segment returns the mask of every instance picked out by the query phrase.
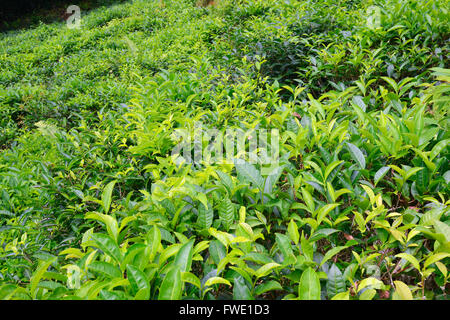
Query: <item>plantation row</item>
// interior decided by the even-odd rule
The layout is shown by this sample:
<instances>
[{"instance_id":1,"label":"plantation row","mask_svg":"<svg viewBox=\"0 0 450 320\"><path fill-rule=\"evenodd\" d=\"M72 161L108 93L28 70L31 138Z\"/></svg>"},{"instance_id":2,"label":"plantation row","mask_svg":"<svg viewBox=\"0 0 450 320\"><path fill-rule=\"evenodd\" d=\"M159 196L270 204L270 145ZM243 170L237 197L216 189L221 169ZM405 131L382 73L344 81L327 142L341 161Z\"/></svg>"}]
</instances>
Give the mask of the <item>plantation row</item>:
<instances>
[{"instance_id":1,"label":"plantation row","mask_svg":"<svg viewBox=\"0 0 450 320\"><path fill-rule=\"evenodd\" d=\"M192 0L134 1L82 12L82 29L70 29L63 23L46 24L0 34L0 188L0 299L360 299L448 299L450 249L449 168L449 4L440 1L222 0L205 7ZM208 155L211 141L178 135L181 129L191 134L200 123L205 130L245 132L245 150L251 150L251 138L263 131L278 141L279 157L267 166L256 149L257 161L244 151L231 160L181 162L172 151L189 139L195 140L188 151Z\"/></svg>"}]
</instances>

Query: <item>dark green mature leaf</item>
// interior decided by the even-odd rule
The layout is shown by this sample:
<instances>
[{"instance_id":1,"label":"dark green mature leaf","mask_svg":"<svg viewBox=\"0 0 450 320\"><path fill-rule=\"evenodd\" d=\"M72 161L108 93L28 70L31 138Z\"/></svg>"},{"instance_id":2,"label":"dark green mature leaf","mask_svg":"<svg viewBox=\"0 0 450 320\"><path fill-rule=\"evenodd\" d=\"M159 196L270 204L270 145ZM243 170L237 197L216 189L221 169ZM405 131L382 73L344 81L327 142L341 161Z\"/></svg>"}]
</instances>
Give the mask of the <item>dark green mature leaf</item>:
<instances>
[{"instance_id":1,"label":"dark green mature leaf","mask_svg":"<svg viewBox=\"0 0 450 320\"><path fill-rule=\"evenodd\" d=\"M131 285L132 291L133 289L133 294L136 295L139 291L139 298L143 300L148 300L150 296L150 284L148 279L145 273L140 270L136 267L132 265L128 265L127 268L127 277Z\"/></svg>"},{"instance_id":2,"label":"dark green mature leaf","mask_svg":"<svg viewBox=\"0 0 450 320\"><path fill-rule=\"evenodd\" d=\"M361 169L365 169L366 163L365 157L361 150L353 144L348 142L346 143L351 156L352 156L353 160L358 164Z\"/></svg>"},{"instance_id":3,"label":"dark green mature leaf","mask_svg":"<svg viewBox=\"0 0 450 320\"><path fill-rule=\"evenodd\" d=\"M337 294L346 290L346 285L344 276L337 266L333 263L332 265L328 271L327 276L328 276L326 285L327 293L328 297L331 298L333 297Z\"/></svg>"},{"instance_id":4,"label":"dark green mature leaf","mask_svg":"<svg viewBox=\"0 0 450 320\"><path fill-rule=\"evenodd\" d=\"M117 266L107 262L99 261L93 261L95 262L91 262L88 266L88 270L99 273L110 278L117 278L122 277L122 274Z\"/></svg>"},{"instance_id":5,"label":"dark green mature leaf","mask_svg":"<svg viewBox=\"0 0 450 320\"><path fill-rule=\"evenodd\" d=\"M95 233L93 234L92 235L92 240L94 240L100 250L107 254L112 258L116 260L116 262L120 264L122 260L122 255L119 248L113 239L109 236L105 234L99 233Z\"/></svg>"},{"instance_id":6,"label":"dark green mature leaf","mask_svg":"<svg viewBox=\"0 0 450 320\"><path fill-rule=\"evenodd\" d=\"M255 252L249 252L251 253L247 253L244 257L244 260L247 260L255 262L255 263L263 265L266 264L273 262L273 260L266 254Z\"/></svg>"},{"instance_id":7,"label":"dark green mature leaf","mask_svg":"<svg viewBox=\"0 0 450 320\"><path fill-rule=\"evenodd\" d=\"M258 285L255 289L255 293L256 295L260 295L266 292L276 290L283 290L282 286L281 285L278 281L271 280Z\"/></svg>"},{"instance_id":8,"label":"dark green mature leaf","mask_svg":"<svg viewBox=\"0 0 450 320\"><path fill-rule=\"evenodd\" d=\"M99 294L99 297L104 300L127 300L131 298L132 297L128 296L125 292L119 291L108 291L104 289L102 289Z\"/></svg>"},{"instance_id":9,"label":"dark green mature leaf","mask_svg":"<svg viewBox=\"0 0 450 320\"><path fill-rule=\"evenodd\" d=\"M221 201L219 209L219 216L226 231L228 231L234 222L234 207L230 199L226 197Z\"/></svg>"},{"instance_id":10,"label":"dark green mature leaf","mask_svg":"<svg viewBox=\"0 0 450 320\"><path fill-rule=\"evenodd\" d=\"M259 171L251 164L240 159L236 159L238 160L235 160L235 164L238 174L245 178L246 179L257 187L262 191L264 190L264 180Z\"/></svg>"},{"instance_id":11,"label":"dark green mature leaf","mask_svg":"<svg viewBox=\"0 0 450 320\"><path fill-rule=\"evenodd\" d=\"M232 195L233 186L233 182L230 176L227 174L219 170L216 170L216 172L220 179L220 181L225 187L227 191L230 196Z\"/></svg>"},{"instance_id":12,"label":"dark green mature leaf","mask_svg":"<svg viewBox=\"0 0 450 320\"><path fill-rule=\"evenodd\" d=\"M241 276L234 278L233 295L233 299L236 300L254 300L250 290L246 284L244 278Z\"/></svg>"},{"instance_id":13,"label":"dark green mature leaf","mask_svg":"<svg viewBox=\"0 0 450 320\"><path fill-rule=\"evenodd\" d=\"M212 226L214 216L214 212L212 207L210 205L208 209L207 210L203 204L200 204L198 210L198 218L197 222L200 228L203 229L207 229Z\"/></svg>"},{"instance_id":14,"label":"dark green mature leaf","mask_svg":"<svg viewBox=\"0 0 450 320\"><path fill-rule=\"evenodd\" d=\"M284 258L283 264L287 265L288 264L294 263L296 260L291 245L291 241L288 236L281 234L277 233L275 234L276 238L276 242Z\"/></svg>"},{"instance_id":15,"label":"dark green mature leaf","mask_svg":"<svg viewBox=\"0 0 450 320\"><path fill-rule=\"evenodd\" d=\"M209 248L209 252L215 264L218 265L221 260L226 257L226 249L224 245L219 241L218 240L214 240L210 242Z\"/></svg>"}]
</instances>

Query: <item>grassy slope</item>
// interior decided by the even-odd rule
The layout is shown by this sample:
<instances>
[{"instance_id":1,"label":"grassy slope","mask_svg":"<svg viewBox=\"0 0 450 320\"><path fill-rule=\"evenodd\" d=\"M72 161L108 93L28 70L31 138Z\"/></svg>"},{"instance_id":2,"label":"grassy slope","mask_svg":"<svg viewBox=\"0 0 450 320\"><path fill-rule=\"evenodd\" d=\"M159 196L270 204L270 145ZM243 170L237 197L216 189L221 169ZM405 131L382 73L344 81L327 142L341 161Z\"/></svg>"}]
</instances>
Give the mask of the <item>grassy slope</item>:
<instances>
[{"instance_id":1,"label":"grassy slope","mask_svg":"<svg viewBox=\"0 0 450 320\"><path fill-rule=\"evenodd\" d=\"M204 24L195 22L202 19L202 12L196 9L190 4L171 5L168 9L160 8L158 2L128 4L99 8L83 18L83 30L70 30L60 23L46 25L24 32L12 32L1 35L1 87L2 137L0 143L4 143L15 137L23 126L27 127L37 120L51 118L62 120L59 125L69 126L78 120L77 114L92 113L104 107L115 108L120 103L128 100L127 91L134 74L151 74L169 66L180 69L193 53L197 54L206 48L198 39Z\"/></svg>"},{"instance_id":2,"label":"grassy slope","mask_svg":"<svg viewBox=\"0 0 450 320\"><path fill-rule=\"evenodd\" d=\"M104 186L114 179L118 181L114 193L113 212L117 220L136 215L138 222L122 235L139 243L157 221L165 244L184 241L179 233L208 241L213 239L197 219L198 193L205 193L211 176L211 167L187 173L179 171L163 160L173 146L168 136L175 128L189 125L201 118L210 126L251 127L257 124L267 128L278 128L287 134L283 153L292 152L282 180L273 187L274 203L252 205L254 195L239 191L229 197L236 208L247 207L252 227L257 227L255 209L267 215L273 230L254 246L278 262L274 233L287 234L286 229L293 217L306 234L311 233L308 210L292 203L306 203L307 193L312 193L317 208L338 201L341 207L330 216L333 221L348 215L349 221L334 227L358 240L351 249L363 256L382 250L395 254L406 250L422 260L433 251L424 233L417 237L418 248L407 248L389 228L365 230L352 213L375 209L361 184L370 186L376 194L382 194L386 212L399 212L414 225L403 223L401 231L410 231L432 202L429 197L435 197L441 221L448 223L448 206L443 204L448 196L448 146L438 142L448 140L446 104L433 102L433 92L420 90L420 84L432 82L431 67L448 67L448 12L433 1L422 7L417 2L391 1L384 5L382 27L377 32L366 25L366 5L353 0L335 4L325 1L294 1L283 3L276 1L224 1L216 8L198 8L190 1L137 1L98 9L84 16L82 30L69 30L62 24L43 25L29 30L2 34L0 41L0 142L11 149L0 154L1 242L3 249L0 270L2 280L26 285L38 262L70 246L79 247L82 235L93 226L100 233L99 225L83 217L90 211L107 211L94 199L100 199ZM321 167L331 166L337 160L345 161L331 181L334 190L348 189L351 194L332 200L327 185L316 186L321 177L314 163ZM419 167L426 167L426 178L415 173L406 184L392 168L380 186L375 187L376 172L388 165ZM335 236L330 243L314 244L315 252L324 254L332 246L346 245L344 238ZM309 127L312 116L320 124L302 138L289 140L288 136L300 134L299 127ZM192 199L192 210L187 207L179 221L173 222L175 211L186 206L182 200L186 195ZM413 286L420 283L416 273L410 272L397 278ZM346 149L344 139L363 150L365 164L362 171L359 153ZM437 150L436 145L444 146L429 165L419 153ZM338 264L342 271L356 261L349 250ZM304 90L295 100L283 84L303 86ZM334 135L326 128L333 118L344 132L343 136ZM298 280L294 274L286 282L284 295L292 294ZM222 231L228 231L218 210L212 225ZM372 116L376 124L358 117L355 104ZM188 182L185 191L170 178L185 175ZM199 265L194 273L201 279L210 271L210 267ZM355 281L367 277L366 267L361 263ZM379 110L391 116L387 122L391 127L387 133L382 130L387 125ZM429 296L440 294L435 283L429 285ZM303 118L301 126L289 115L294 112ZM255 63L261 55L266 61L259 70ZM392 266L380 262L385 277ZM219 205L216 195L208 201ZM53 266L63 274L60 263ZM381 219L393 224L393 217ZM154 278L156 288L162 280ZM17 293L22 299L29 293ZM233 170L231 176L241 179ZM196 298L196 293L183 292Z\"/></svg>"}]
</instances>

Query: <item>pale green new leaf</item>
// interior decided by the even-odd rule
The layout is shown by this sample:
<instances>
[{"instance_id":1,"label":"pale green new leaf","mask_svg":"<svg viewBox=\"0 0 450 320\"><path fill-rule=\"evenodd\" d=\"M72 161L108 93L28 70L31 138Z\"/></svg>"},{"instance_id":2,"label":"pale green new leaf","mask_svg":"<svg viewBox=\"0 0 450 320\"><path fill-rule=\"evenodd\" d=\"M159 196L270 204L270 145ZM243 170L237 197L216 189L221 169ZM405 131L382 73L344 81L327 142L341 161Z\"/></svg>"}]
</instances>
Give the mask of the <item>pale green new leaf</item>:
<instances>
[{"instance_id":1,"label":"pale green new leaf","mask_svg":"<svg viewBox=\"0 0 450 320\"><path fill-rule=\"evenodd\" d=\"M424 269L428 267L430 265L445 258L450 257L450 253L444 252L440 252L435 254L434 254L427 258L424 263Z\"/></svg>"},{"instance_id":2,"label":"pale green new leaf","mask_svg":"<svg viewBox=\"0 0 450 320\"><path fill-rule=\"evenodd\" d=\"M402 300L413 300L413 297L411 291L407 285L401 281L394 281L394 284L396 288L396 291L395 291Z\"/></svg>"},{"instance_id":3,"label":"pale green new leaf","mask_svg":"<svg viewBox=\"0 0 450 320\"><path fill-rule=\"evenodd\" d=\"M174 264L178 266L181 272L190 272L192 261L194 240L191 240L186 243L182 245L177 254L175 257Z\"/></svg>"},{"instance_id":4,"label":"pale green new leaf","mask_svg":"<svg viewBox=\"0 0 450 320\"><path fill-rule=\"evenodd\" d=\"M221 277L211 277L205 282L204 286L207 287L217 284L224 284L230 286L232 286L230 282L227 280Z\"/></svg>"},{"instance_id":5,"label":"pale green new leaf","mask_svg":"<svg viewBox=\"0 0 450 320\"><path fill-rule=\"evenodd\" d=\"M38 267L34 273L30 280L30 292L33 299L36 299L37 295L37 288L39 283L46 272L48 268L52 263L56 261L57 257L53 257L46 261L41 261Z\"/></svg>"},{"instance_id":6,"label":"pale green new leaf","mask_svg":"<svg viewBox=\"0 0 450 320\"><path fill-rule=\"evenodd\" d=\"M418 260L413 256L407 253L399 253L401 254L397 254L396 257L402 258L410 262L416 269L420 271L420 265Z\"/></svg>"},{"instance_id":7,"label":"pale green new leaf","mask_svg":"<svg viewBox=\"0 0 450 320\"><path fill-rule=\"evenodd\" d=\"M259 278L263 277L267 275L274 269L281 266L280 264L276 263L268 263L256 270L256 277Z\"/></svg>"},{"instance_id":8,"label":"pale green new leaf","mask_svg":"<svg viewBox=\"0 0 450 320\"><path fill-rule=\"evenodd\" d=\"M106 214L108 213L110 208L112 195L113 188L117 181L115 180L107 184L103 191L102 196L102 200L103 208Z\"/></svg>"},{"instance_id":9,"label":"pale green new leaf","mask_svg":"<svg viewBox=\"0 0 450 320\"><path fill-rule=\"evenodd\" d=\"M321 287L319 278L316 272L310 267L304 271L300 279L299 287L299 291L298 295L300 300L320 300Z\"/></svg>"},{"instance_id":10,"label":"pale green new leaf","mask_svg":"<svg viewBox=\"0 0 450 320\"><path fill-rule=\"evenodd\" d=\"M349 246L340 246L333 248L327 251L322 260L319 266L321 266L327 261L333 257L335 255L344 249L345 249Z\"/></svg>"},{"instance_id":11,"label":"pale green new leaf","mask_svg":"<svg viewBox=\"0 0 450 320\"><path fill-rule=\"evenodd\" d=\"M182 283L181 272L178 266L173 266L165 276L160 287L159 291L158 300L179 300L182 295Z\"/></svg>"}]
</instances>

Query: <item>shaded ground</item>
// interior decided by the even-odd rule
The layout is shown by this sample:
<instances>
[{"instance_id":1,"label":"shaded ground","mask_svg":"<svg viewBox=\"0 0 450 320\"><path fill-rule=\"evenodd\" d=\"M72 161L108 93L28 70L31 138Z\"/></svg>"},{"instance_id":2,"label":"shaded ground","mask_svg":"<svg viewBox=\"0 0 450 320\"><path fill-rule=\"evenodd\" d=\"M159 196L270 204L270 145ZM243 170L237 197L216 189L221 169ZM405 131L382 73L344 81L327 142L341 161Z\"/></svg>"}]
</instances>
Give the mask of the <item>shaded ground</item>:
<instances>
[{"instance_id":1,"label":"shaded ground","mask_svg":"<svg viewBox=\"0 0 450 320\"><path fill-rule=\"evenodd\" d=\"M2 1L0 8L0 32L19 29L28 28L38 24L41 22L44 23L60 22L66 20L68 16L66 12L68 6L73 5L79 6L82 12L106 5L110 5L116 3L124 2L127 0L71 0L49 1L12 0Z\"/></svg>"}]
</instances>

